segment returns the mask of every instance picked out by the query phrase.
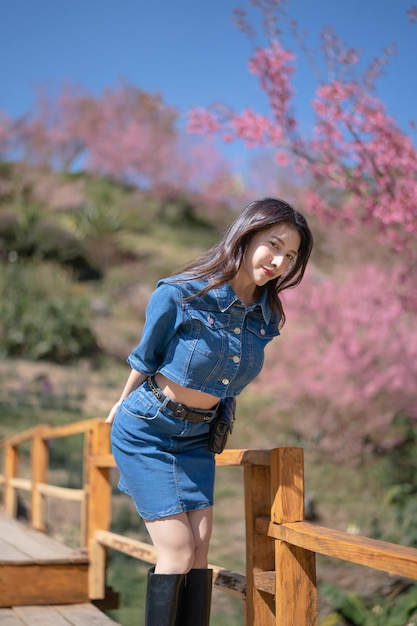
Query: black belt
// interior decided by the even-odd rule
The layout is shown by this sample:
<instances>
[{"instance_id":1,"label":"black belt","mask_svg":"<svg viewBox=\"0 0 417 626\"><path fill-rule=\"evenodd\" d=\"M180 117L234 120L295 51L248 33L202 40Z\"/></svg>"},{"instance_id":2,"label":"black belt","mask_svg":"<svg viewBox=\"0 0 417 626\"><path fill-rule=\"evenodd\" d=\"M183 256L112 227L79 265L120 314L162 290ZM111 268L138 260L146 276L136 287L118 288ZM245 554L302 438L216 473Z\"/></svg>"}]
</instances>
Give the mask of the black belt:
<instances>
[{"instance_id":1,"label":"black belt","mask_svg":"<svg viewBox=\"0 0 417 626\"><path fill-rule=\"evenodd\" d=\"M215 409L206 411L202 410L202 411L193 410L170 399L165 404L166 407L172 411L176 417L186 419L193 422L203 422L212 420L217 411L217 406ZM167 397L157 385L153 378L154 377L147 377L147 381L151 390L153 393L161 403L167 399Z\"/></svg>"}]
</instances>

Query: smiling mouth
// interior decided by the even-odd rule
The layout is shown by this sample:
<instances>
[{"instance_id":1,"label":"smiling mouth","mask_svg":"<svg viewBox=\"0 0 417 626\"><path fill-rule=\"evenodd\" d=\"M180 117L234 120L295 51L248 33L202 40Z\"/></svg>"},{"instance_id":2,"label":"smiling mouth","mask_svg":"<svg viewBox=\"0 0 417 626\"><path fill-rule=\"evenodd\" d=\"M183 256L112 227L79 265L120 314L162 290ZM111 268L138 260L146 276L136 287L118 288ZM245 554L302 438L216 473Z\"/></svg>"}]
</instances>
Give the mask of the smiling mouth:
<instances>
[{"instance_id":1,"label":"smiling mouth","mask_svg":"<svg viewBox=\"0 0 417 626\"><path fill-rule=\"evenodd\" d=\"M265 267L262 268L264 272L269 278L273 278L275 274L274 273L274 272L270 270Z\"/></svg>"}]
</instances>

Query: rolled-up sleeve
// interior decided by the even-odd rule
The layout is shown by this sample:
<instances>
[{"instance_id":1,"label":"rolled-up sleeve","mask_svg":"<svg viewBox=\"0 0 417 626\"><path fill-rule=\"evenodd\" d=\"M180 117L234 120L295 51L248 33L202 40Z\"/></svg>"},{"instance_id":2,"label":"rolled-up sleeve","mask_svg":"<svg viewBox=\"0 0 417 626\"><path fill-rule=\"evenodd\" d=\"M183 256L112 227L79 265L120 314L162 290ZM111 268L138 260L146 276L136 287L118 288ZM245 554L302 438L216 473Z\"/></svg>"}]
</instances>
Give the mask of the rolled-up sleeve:
<instances>
[{"instance_id":1,"label":"rolled-up sleeve","mask_svg":"<svg viewBox=\"0 0 417 626\"><path fill-rule=\"evenodd\" d=\"M146 375L152 375L156 373L162 362L165 348L176 332L182 321L183 316L182 293L177 286L165 283L160 283L151 296L147 307L145 323L140 342L130 354L127 361L132 368Z\"/></svg>"}]
</instances>

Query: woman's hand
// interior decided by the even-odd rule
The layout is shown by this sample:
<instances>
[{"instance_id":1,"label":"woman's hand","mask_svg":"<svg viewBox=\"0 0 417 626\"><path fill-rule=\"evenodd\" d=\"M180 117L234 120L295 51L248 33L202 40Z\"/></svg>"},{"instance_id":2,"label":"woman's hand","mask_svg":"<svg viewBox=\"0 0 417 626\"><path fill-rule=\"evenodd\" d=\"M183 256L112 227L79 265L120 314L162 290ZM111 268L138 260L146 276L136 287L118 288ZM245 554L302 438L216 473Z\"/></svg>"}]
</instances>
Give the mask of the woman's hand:
<instances>
[{"instance_id":1,"label":"woman's hand","mask_svg":"<svg viewBox=\"0 0 417 626\"><path fill-rule=\"evenodd\" d=\"M106 417L105 423L112 424L114 420L114 418L120 406L121 402L121 400L119 400L119 401L115 403L109 413L107 419Z\"/></svg>"},{"instance_id":2,"label":"woman's hand","mask_svg":"<svg viewBox=\"0 0 417 626\"><path fill-rule=\"evenodd\" d=\"M131 369L129 376L120 398L115 404L110 411L105 423L112 424L115 416L124 398L125 398L134 390L138 388L146 379L146 375L143 374L135 370Z\"/></svg>"}]
</instances>

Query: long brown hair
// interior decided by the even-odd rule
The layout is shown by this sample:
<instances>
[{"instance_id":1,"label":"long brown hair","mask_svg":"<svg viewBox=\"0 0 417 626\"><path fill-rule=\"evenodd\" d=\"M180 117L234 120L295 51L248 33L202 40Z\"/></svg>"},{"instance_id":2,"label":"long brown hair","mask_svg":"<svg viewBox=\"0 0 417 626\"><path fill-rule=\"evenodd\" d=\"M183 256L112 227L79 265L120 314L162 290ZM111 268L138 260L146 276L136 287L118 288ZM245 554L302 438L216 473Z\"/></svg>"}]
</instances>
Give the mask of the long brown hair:
<instances>
[{"instance_id":1,"label":"long brown hair","mask_svg":"<svg viewBox=\"0 0 417 626\"><path fill-rule=\"evenodd\" d=\"M202 295L212 289L220 286L234 278L240 268L246 249L254 235L263 230L267 230L279 223L284 223L295 227L299 234L301 241L299 250L293 266L284 275L270 281L263 287L258 287L258 298L263 289L267 290L269 304L272 310L280 315L280 326L285 323L285 315L279 293L285 289L294 287L301 282L313 245L313 237L306 220L303 215L282 199L264 198L255 201L246 206L225 233L221 240L199 258L185 267L182 271L198 279L209 278L209 285L198 293Z\"/></svg>"}]
</instances>

